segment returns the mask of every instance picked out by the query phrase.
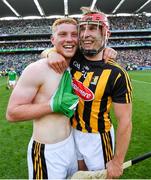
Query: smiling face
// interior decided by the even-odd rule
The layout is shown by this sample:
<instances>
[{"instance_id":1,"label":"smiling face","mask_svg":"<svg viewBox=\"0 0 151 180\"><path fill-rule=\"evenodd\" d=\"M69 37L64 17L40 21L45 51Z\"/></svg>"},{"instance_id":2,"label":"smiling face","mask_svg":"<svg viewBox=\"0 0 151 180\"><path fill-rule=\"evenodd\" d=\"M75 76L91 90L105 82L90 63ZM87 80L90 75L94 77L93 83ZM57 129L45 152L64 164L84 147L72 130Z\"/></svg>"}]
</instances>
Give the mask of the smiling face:
<instances>
[{"instance_id":1,"label":"smiling face","mask_svg":"<svg viewBox=\"0 0 151 180\"><path fill-rule=\"evenodd\" d=\"M104 45L104 37L103 28L100 26L96 24L85 24L80 26L80 34L79 32L80 39L80 43L82 48L86 50L97 49L98 49Z\"/></svg>"},{"instance_id":2,"label":"smiling face","mask_svg":"<svg viewBox=\"0 0 151 180\"><path fill-rule=\"evenodd\" d=\"M95 13L84 14L80 21L79 22L78 28L79 36L79 42L80 48L84 55L89 56L94 56L98 54L101 54L101 52L105 47L110 33L109 32L109 25L107 19L107 18L104 13L98 12L99 13L93 12Z\"/></svg>"},{"instance_id":3,"label":"smiling face","mask_svg":"<svg viewBox=\"0 0 151 180\"><path fill-rule=\"evenodd\" d=\"M54 29L53 30L53 34L51 40L52 43L55 47L58 53L59 53L64 56L67 60L70 60L74 55L76 51L78 43L78 39L77 26L76 24L63 22L63 23L56 25Z\"/></svg>"}]
</instances>

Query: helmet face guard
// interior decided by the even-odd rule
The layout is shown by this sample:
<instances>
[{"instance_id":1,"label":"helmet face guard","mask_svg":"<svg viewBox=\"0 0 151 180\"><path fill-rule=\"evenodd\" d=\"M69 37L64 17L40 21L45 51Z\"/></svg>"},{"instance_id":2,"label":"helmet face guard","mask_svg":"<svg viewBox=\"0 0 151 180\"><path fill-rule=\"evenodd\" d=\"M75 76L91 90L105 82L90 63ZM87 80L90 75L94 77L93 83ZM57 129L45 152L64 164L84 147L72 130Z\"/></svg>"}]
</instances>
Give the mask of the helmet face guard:
<instances>
[{"instance_id":1,"label":"helmet face guard","mask_svg":"<svg viewBox=\"0 0 151 180\"><path fill-rule=\"evenodd\" d=\"M107 43L107 35L110 34L109 28L109 24L106 16L104 15L106 14L100 13L94 13L90 14L87 14L83 16L79 22L78 28L79 34L79 46L84 55L89 56L94 56L98 54L98 53L104 49ZM101 44L99 49L92 49L88 50L83 48L81 45L80 30L82 25L87 25L85 26L92 25L97 25L98 30L101 26L103 30L104 28L105 33L102 37L101 40L102 38L103 43Z\"/></svg>"}]
</instances>

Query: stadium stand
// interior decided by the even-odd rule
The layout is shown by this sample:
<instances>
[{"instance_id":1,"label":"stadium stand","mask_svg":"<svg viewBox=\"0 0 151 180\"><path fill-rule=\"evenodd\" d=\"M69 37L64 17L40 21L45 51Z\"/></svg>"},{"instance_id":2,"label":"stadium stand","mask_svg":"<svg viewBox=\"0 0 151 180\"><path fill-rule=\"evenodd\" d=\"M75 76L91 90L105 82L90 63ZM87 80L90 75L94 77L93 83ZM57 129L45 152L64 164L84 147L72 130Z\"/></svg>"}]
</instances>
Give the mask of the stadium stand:
<instances>
[{"instance_id":1,"label":"stadium stand","mask_svg":"<svg viewBox=\"0 0 151 180\"><path fill-rule=\"evenodd\" d=\"M0 21L0 71L10 68L13 64L20 75L26 65L39 59L40 52L46 48L52 47L51 46L50 38L51 34L51 29L50 27L53 21L49 19L40 19L36 20L24 20L4 21ZM136 67L151 67L151 18L143 15L136 16L124 17L109 17L111 29L112 34L109 40L108 46L115 48L118 52L118 56L117 58L121 65L126 68L128 64L132 64Z\"/></svg>"}]
</instances>

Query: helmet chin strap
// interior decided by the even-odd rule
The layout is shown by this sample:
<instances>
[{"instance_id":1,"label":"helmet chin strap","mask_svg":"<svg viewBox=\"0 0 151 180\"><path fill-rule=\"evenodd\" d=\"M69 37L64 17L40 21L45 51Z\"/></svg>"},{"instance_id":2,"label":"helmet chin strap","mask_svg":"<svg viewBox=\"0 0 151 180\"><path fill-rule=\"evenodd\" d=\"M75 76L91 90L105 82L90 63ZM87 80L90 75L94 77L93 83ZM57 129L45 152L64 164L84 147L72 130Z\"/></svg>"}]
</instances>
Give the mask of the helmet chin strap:
<instances>
[{"instance_id":1,"label":"helmet chin strap","mask_svg":"<svg viewBox=\"0 0 151 180\"><path fill-rule=\"evenodd\" d=\"M82 53L86 56L90 56L91 57L96 55L100 52L105 48L105 43L104 46L100 47L97 51L96 49L87 50L81 47L82 48L80 48Z\"/></svg>"}]
</instances>

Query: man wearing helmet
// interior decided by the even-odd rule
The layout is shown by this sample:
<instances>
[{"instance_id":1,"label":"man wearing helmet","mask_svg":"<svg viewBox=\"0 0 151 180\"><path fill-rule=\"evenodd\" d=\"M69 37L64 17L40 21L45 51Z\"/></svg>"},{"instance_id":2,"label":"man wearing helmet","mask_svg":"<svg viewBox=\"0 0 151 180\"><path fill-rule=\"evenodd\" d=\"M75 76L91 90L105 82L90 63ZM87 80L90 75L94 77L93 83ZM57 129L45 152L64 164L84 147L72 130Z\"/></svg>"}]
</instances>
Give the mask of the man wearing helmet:
<instances>
[{"instance_id":1,"label":"man wearing helmet","mask_svg":"<svg viewBox=\"0 0 151 180\"><path fill-rule=\"evenodd\" d=\"M79 47L84 56L79 55L79 56L73 58L70 65L73 78L73 87L77 95L80 96L80 100L76 110L74 116L71 120L74 131L75 142L77 147L79 160L84 160L89 171L90 170L97 170L107 168L107 178L116 178L122 175L123 171L122 166L128 147L131 135L132 124L131 123L131 110L132 112L131 96L132 90L130 80L128 75L123 68L122 68L115 62L111 59L106 63L104 63L103 56L103 50L106 46L108 38L110 34L108 21L106 16L104 13L97 11L92 12L87 9L84 9L86 12L79 22ZM109 112L112 104L113 105L114 111L118 124L116 134L116 138L115 153L114 150L114 131Z\"/></svg>"},{"instance_id":2,"label":"man wearing helmet","mask_svg":"<svg viewBox=\"0 0 151 180\"><path fill-rule=\"evenodd\" d=\"M74 57L70 61L71 72L73 79L72 84L76 94L80 97L80 99L74 115L71 119L71 123L74 130L74 135L77 151L79 163L79 168L82 169L83 161L84 160L88 170L98 170L107 168L107 178L116 178L122 175L123 171L122 166L128 147L131 135L132 126L131 121L131 117L132 107L131 100L132 89L130 80L128 75L123 68L118 65L113 59L109 59L107 63L104 62L103 55L103 51L106 46L108 38L110 34L109 30L109 26L106 15L104 13L97 11L92 11L84 7L85 12L79 22L78 33L79 31L79 48L81 52L78 51ZM114 131L110 115L110 111L111 105L113 105L114 111L118 124L116 132L116 145L114 145ZM53 56L49 54L50 58L47 62L51 64ZM56 54L54 58L57 58Z\"/></svg>"},{"instance_id":3,"label":"man wearing helmet","mask_svg":"<svg viewBox=\"0 0 151 180\"><path fill-rule=\"evenodd\" d=\"M109 29L109 24L107 18L104 13L101 13L101 15L94 12L95 13L87 14L80 20L79 24L79 28L80 34L84 33L82 38L80 38L80 48L84 55L93 56L97 54L103 50L106 46L109 35L110 34ZM84 46L88 46L89 42L85 42L87 41L87 39L94 42L94 46L95 47L91 48L90 47L84 48ZM93 30L99 30L101 27L101 35L100 33L94 34L93 38L92 36L93 32L96 32ZM89 28L91 32L91 38L87 33L87 37L84 36L86 36L86 32Z\"/></svg>"}]
</instances>

